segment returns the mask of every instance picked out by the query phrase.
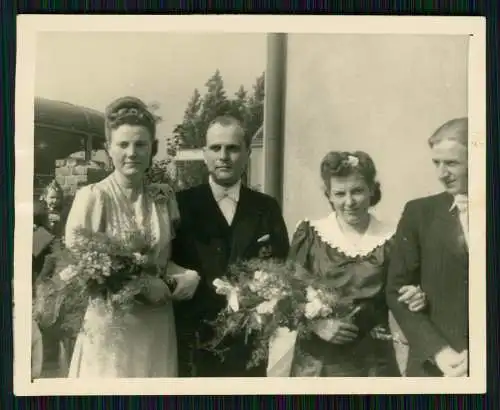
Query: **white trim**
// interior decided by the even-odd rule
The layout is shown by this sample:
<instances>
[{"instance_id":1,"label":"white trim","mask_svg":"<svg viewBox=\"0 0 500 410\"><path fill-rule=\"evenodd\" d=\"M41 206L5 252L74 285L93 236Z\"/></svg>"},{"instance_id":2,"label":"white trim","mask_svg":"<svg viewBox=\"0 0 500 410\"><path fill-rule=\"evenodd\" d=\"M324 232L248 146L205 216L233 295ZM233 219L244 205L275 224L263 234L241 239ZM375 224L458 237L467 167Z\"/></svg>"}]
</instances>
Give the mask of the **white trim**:
<instances>
[{"instance_id":1,"label":"white trim","mask_svg":"<svg viewBox=\"0 0 500 410\"><path fill-rule=\"evenodd\" d=\"M370 225L358 244L351 243L345 236L337 220L335 212L333 212L325 218L313 221L306 220L315 231L322 241L329 245L331 248L339 250L349 257L364 256L368 255L376 248L385 244L388 240L392 238L395 232L395 228L388 224L380 221L372 214L370 214Z\"/></svg>"}]
</instances>

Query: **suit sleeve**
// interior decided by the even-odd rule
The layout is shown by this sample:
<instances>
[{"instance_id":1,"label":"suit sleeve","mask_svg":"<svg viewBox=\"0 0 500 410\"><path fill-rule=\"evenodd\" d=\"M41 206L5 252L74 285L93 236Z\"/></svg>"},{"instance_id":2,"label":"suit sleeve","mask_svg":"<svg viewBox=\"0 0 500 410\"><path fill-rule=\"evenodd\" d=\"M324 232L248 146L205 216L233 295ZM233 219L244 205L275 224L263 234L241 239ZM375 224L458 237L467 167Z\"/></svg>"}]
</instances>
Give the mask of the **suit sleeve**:
<instances>
[{"instance_id":1,"label":"suit sleeve","mask_svg":"<svg viewBox=\"0 0 500 410\"><path fill-rule=\"evenodd\" d=\"M188 201L182 194L178 195L176 200L177 216L177 220L175 226L176 227L172 242L172 252L171 257L173 262L180 266L190 269L196 270L198 269L193 260L193 254L192 249L193 249L189 233L189 228L188 224L189 222Z\"/></svg>"},{"instance_id":2,"label":"suit sleeve","mask_svg":"<svg viewBox=\"0 0 500 410\"><path fill-rule=\"evenodd\" d=\"M419 312L411 312L406 304L398 302L399 295L398 290L404 285L415 283L420 283L421 272L419 236L417 227L418 219L418 211L414 205L408 204L405 208L397 229L389 266L386 291L387 301L389 307L405 335L412 349L422 361L433 360L436 353L449 344L433 324L425 311Z\"/></svg>"},{"instance_id":3,"label":"suit sleeve","mask_svg":"<svg viewBox=\"0 0 500 410\"><path fill-rule=\"evenodd\" d=\"M285 260L288 254L289 248L289 241L287 229L282 214L282 212L277 202L273 199L270 206L271 236L273 243L273 257L280 259Z\"/></svg>"}]
</instances>

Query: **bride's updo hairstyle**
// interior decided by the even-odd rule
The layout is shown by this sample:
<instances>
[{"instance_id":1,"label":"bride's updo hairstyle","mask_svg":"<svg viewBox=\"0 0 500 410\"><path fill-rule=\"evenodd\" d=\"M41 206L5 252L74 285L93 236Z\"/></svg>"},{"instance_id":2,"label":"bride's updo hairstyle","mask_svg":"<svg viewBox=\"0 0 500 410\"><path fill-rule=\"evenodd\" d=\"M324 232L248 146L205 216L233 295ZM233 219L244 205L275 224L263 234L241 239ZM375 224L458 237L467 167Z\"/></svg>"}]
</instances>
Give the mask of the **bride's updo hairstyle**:
<instances>
[{"instance_id":1,"label":"bride's updo hairstyle","mask_svg":"<svg viewBox=\"0 0 500 410\"><path fill-rule=\"evenodd\" d=\"M125 96L115 100L108 105L105 111L105 134L108 145L111 141L112 131L117 129L123 125L137 125L144 126L149 132L152 142L152 158L156 155L158 148L158 142L156 139L156 129L157 117L150 111L145 103L141 99L130 96Z\"/></svg>"},{"instance_id":2,"label":"bride's updo hairstyle","mask_svg":"<svg viewBox=\"0 0 500 410\"><path fill-rule=\"evenodd\" d=\"M375 206L381 199L381 191L380 184L376 179L376 170L375 165L371 157L366 153L362 151L349 152L343 151L331 151L323 159L320 166L320 172L323 184L324 195L329 199L331 188L331 177L346 177L355 174L360 175L371 189L373 193L370 199L370 205Z\"/></svg>"}]
</instances>

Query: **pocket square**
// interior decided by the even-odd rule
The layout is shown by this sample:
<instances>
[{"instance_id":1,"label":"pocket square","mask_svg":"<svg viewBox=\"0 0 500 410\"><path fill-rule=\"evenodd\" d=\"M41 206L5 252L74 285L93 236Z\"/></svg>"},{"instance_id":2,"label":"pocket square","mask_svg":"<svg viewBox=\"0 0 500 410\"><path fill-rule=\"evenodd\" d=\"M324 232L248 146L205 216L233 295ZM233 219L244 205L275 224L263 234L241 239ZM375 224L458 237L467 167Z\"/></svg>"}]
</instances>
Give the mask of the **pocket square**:
<instances>
[{"instance_id":1,"label":"pocket square","mask_svg":"<svg viewBox=\"0 0 500 410\"><path fill-rule=\"evenodd\" d=\"M269 240L270 239L270 235L268 234L266 234L262 236L256 241L259 243L261 243Z\"/></svg>"}]
</instances>

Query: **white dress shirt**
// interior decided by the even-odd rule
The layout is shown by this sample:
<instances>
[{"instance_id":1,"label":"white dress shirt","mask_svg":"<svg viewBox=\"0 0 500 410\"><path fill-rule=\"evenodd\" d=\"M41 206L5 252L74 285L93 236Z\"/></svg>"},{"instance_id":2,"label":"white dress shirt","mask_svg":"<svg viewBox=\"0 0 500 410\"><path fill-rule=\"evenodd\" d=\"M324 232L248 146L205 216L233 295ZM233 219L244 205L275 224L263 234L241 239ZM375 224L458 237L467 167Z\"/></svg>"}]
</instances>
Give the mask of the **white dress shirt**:
<instances>
[{"instance_id":1,"label":"white dress shirt","mask_svg":"<svg viewBox=\"0 0 500 410\"><path fill-rule=\"evenodd\" d=\"M241 181L239 181L234 185L230 187L224 187L215 183L210 176L209 182L214 198L218 205L228 224L231 225L235 214L240 195Z\"/></svg>"},{"instance_id":2,"label":"white dress shirt","mask_svg":"<svg viewBox=\"0 0 500 410\"><path fill-rule=\"evenodd\" d=\"M450 209L450 211L456 208L458 210L460 223L463 231L465 240L468 246L468 235L469 231L468 224L469 226L468 215L468 195L456 195L452 206Z\"/></svg>"}]
</instances>

